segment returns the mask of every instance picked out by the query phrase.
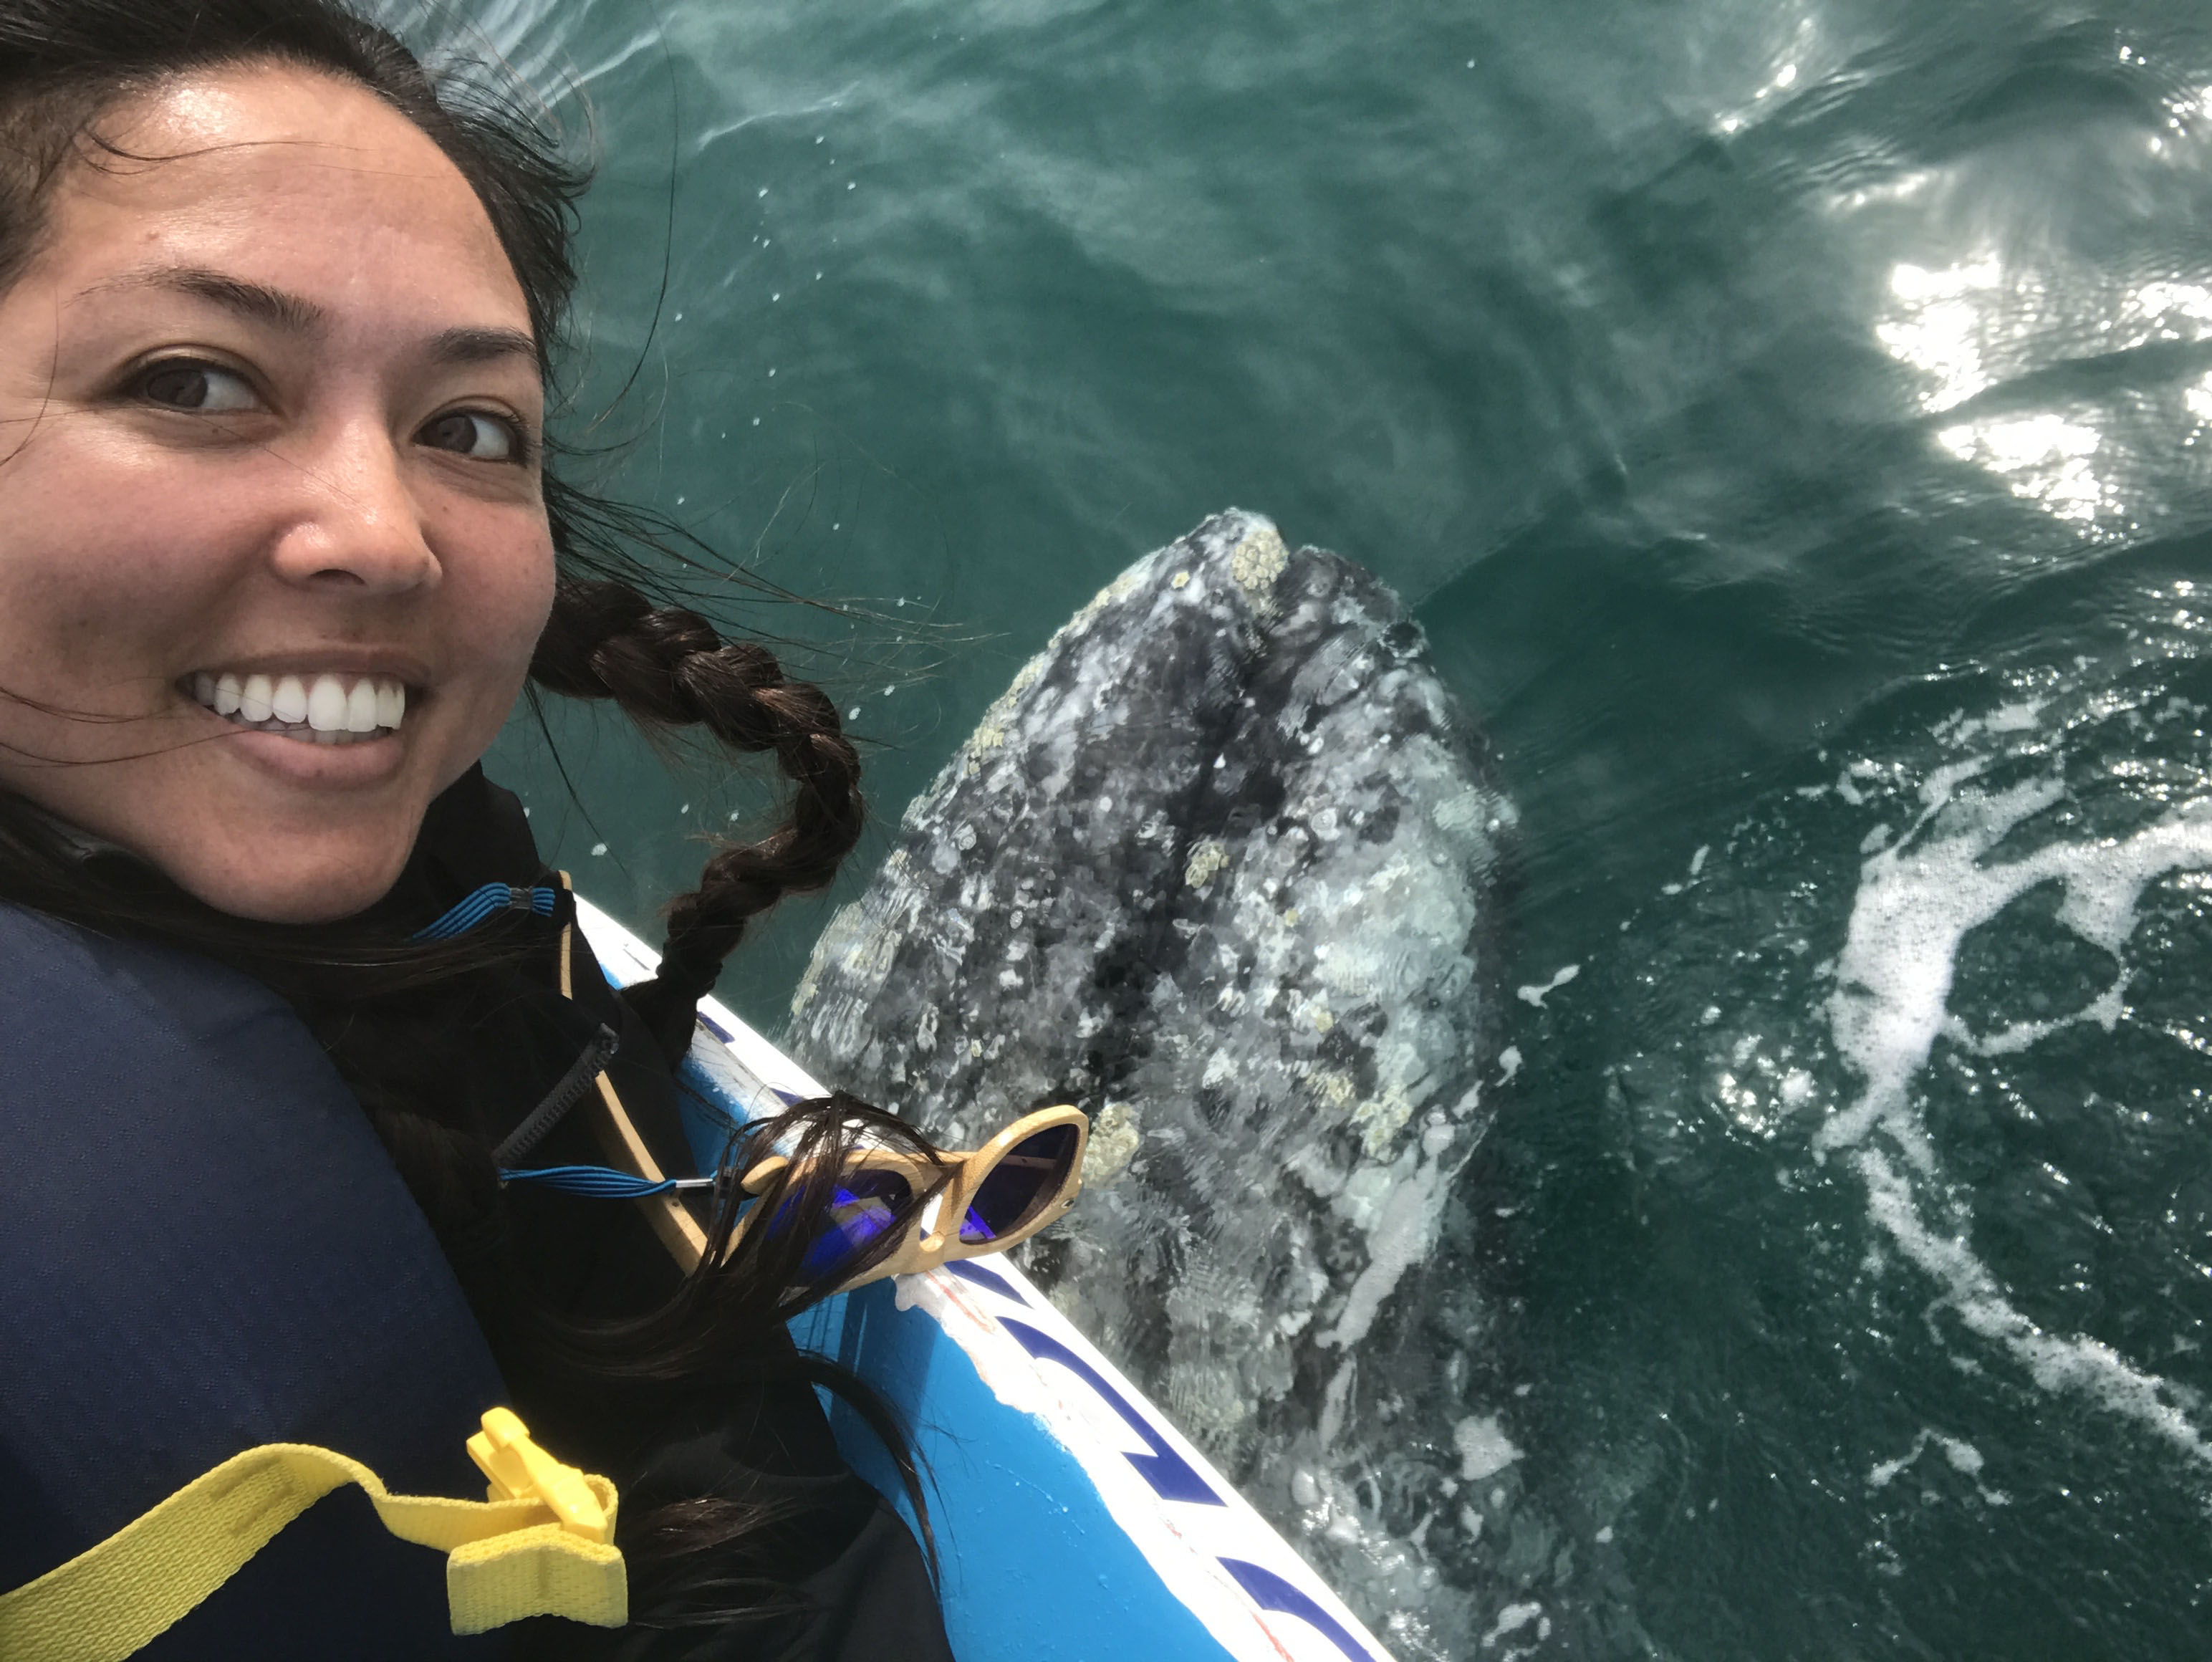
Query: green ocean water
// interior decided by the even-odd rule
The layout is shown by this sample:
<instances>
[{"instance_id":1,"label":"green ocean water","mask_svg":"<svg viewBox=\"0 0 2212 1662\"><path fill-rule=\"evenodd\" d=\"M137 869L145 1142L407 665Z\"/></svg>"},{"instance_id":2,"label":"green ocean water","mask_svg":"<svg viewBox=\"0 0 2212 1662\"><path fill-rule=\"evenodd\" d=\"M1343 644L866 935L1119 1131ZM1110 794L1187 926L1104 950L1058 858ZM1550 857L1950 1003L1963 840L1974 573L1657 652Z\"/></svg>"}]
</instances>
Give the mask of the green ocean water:
<instances>
[{"instance_id":1,"label":"green ocean water","mask_svg":"<svg viewBox=\"0 0 2212 1662\"><path fill-rule=\"evenodd\" d=\"M1494 1420L1519 1456L1459 1518L1390 1517L1392 1462L1456 1463L1447 1424L1372 1452L1377 1514L1435 1573L1412 1603L1356 1578L1343 1591L1403 1655L1831 1658L2199 1656L2212 1640L2212 844L2194 805L2212 795L2212 13L2195 3L1403 3L915 0L894 6L511 0L467 20L604 161L585 212L586 288L566 429L607 478L819 607L728 598L854 714L884 827L1054 627L1129 561L1232 503L1369 565L1413 603L1443 673L1486 724L1522 819L1523 851L1505 892L1500 1111L1437 1249L1486 1288L1496 1321L1434 1340L1468 1355L1468 1415ZM761 788L665 763L612 724L562 710L506 734L495 763L586 891L641 928L698 866L701 836L757 821ZM771 1034L832 898L790 905L732 964L724 995Z\"/></svg>"}]
</instances>

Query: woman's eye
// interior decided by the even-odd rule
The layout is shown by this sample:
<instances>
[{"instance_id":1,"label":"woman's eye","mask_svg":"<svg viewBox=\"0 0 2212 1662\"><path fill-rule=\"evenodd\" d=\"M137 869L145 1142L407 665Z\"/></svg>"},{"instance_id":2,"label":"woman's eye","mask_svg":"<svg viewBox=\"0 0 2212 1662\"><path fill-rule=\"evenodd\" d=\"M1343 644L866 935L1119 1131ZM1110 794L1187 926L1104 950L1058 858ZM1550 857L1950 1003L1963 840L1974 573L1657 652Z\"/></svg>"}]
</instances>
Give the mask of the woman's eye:
<instances>
[{"instance_id":1,"label":"woman's eye","mask_svg":"<svg viewBox=\"0 0 2212 1662\"><path fill-rule=\"evenodd\" d=\"M204 362L180 361L155 366L140 379L139 393L146 400L166 408L203 413L239 413L262 409L262 402L244 375Z\"/></svg>"},{"instance_id":2,"label":"woman's eye","mask_svg":"<svg viewBox=\"0 0 2212 1662\"><path fill-rule=\"evenodd\" d=\"M524 446L519 431L511 421L481 411L453 411L433 419L422 432L421 441L428 446L478 460L512 461L521 459Z\"/></svg>"}]
</instances>

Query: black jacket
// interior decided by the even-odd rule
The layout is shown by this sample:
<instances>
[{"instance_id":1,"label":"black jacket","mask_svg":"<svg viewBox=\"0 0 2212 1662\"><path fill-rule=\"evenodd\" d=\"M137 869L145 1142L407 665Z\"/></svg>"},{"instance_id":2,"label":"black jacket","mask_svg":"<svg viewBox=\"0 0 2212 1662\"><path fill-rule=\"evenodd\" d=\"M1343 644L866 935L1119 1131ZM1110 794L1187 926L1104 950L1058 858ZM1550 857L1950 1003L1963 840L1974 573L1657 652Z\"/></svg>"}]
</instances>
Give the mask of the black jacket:
<instances>
[{"instance_id":1,"label":"black jacket","mask_svg":"<svg viewBox=\"0 0 2212 1662\"><path fill-rule=\"evenodd\" d=\"M483 1406L506 1402L556 1453L618 1484L623 1540L660 1505L719 1496L780 1519L705 1561L732 1582L786 1591L750 1616L693 1605L692 1622L606 1634L547 1617L466 1641L447 1632L439 1555L391 1539L351 1488L320 1501L206 1603L142 1653L150 1659L611 1656L641 1659L937 1662L950 1656L921 1552L903 1525L841 1460L811 1388L774 1378L782 1334L714 1385L611 1380L564 1366L533 1324L498 1316L461 1205L447 1205L434 1239L386 1152L395 1116L433 1137L458 1125L495 1142L540 1099L604 1020L623 1037L610 1074L665 1168L690 1170L670 1070L592 965L576 965L574 1001L558 994L552 955L559 921L503 920L505 950L468 974L416 994L348 1002L279 976L268 987L190 953L92 936L32 913L0 907L0 1591L74 1556L228 1455L261 1441L312 1440L356 1454L403 1492L480 1493L460 1444ZM532 1303L565 1320L636 1318L664 1302L679 1276L635 1207L516 1188L505 1210ZM380 921L417 928L484 881L528 884L545 875L515 800L473 772L440 800ZM580 1111L533 1152L533 1163L600 1160ZM652 1589L634 1580L633 1614L653 1614Z\"/></svg>"}]
</instances>

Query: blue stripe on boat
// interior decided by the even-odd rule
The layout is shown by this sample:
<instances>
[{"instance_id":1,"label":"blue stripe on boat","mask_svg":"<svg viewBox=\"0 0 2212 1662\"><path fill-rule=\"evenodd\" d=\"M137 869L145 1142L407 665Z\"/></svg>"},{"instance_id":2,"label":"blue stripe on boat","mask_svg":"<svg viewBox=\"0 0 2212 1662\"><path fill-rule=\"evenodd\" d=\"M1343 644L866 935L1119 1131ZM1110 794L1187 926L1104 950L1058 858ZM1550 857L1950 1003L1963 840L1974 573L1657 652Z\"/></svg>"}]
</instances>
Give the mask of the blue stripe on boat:
<instances>
[{"instance_id":1,"label":"blue stripe on boat","mask_svg":"<svg viewBox=\"0 0 2212 1662\"><path fill-rule=\"evenodd\" d=\"M949 1272L963 1279L984 1287L1018 1304L1025 1304L1011 1282L996 1271L972 1260L953 1260L942 1266Z\"/></svg>"},{"instance_id":2,"label":"blue stripe on boat","mask_svg":"<svg viewBox=\"0 0 2212 1662\"><path fill-rule=\"evenodd\" d=\"M1304 1621L1329 1638L1340 1652L1355 1662L1375 1662L1374 1653L1358 1642L1331 1615L1288 1580L1261 1567L1242 1560L1224 1557L1218 1561L1261 1610L1289 1614Z\"/></svg>"},{"instance_id":3,"label":"blue stripe on boat","mask_svg":"<svg viewBox=\"0 0 2212 1662\"><path fill-rule=\"evenodd\" d=\"M1002 1324L1032 1356L1060 1363L1081 1378L1101 1398L1110 1405L1152 1452L1146 1454L1124 1454L1157 1494L1165 1500L1220 1506L1226 1503L1092 1366L1051 1336L1018 1320L1004 1319Z\"/></svg>"}]
</instances>

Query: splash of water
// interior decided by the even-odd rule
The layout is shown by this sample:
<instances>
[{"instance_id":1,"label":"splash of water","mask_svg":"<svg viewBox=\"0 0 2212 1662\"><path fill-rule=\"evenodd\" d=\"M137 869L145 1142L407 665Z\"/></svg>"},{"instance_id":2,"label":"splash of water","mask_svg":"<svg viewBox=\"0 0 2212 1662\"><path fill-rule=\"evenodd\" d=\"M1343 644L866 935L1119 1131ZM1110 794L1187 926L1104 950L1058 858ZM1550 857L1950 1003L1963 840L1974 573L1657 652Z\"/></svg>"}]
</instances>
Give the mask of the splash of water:
<instances>
[{"instance_id":1,"label":"splash of water","mask_svg":"<svg viewBox=\"0 0 2212 1662\"><path fill-rule=\"evenodd\" d=\"M2212 797L2194 797L2130 836L2089 843L2053 842L2014 860L1991 858L2014 829L2063 798L2063 782L2051 776L1996 790L1970 788L1988 770L1988 758L1936 768L1919 789L1924 807L1907 833L1864 862L1827 1011L1836 1050L1864 1082L1857 1097L1827 1119L1814 1138L1815 1156L1844 1155L1865 1184L1870 1216L1910 1261L1937 1282L1945 1303L1969 1332L2004 1348L2045 1391L2075 1391L2152 1430L2197 1462L2212 1470L2212 1446L2185 1409L2179 1389L2094 1338L2051 1331L2022 1312L1974 1251L1967 1234L1936 1221L1930 1199L1942 1192L1942 1173L1913 1088L1939 1038L1984 1056L2020 1052L2065 1026L2094 1021L2109 1032L2121 1016L2130 972L2124 957L2144 887L2173 871L2212 867ZM2064 892L2057 921L2120 962L2113 980L2074 1013L1977 1036L1948 1005L1962 941L2031 890L2055 882Z\"/></svg>"}]
</instances>

